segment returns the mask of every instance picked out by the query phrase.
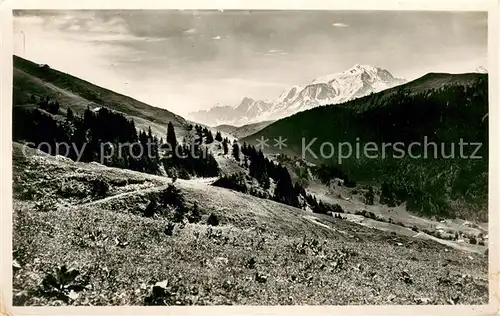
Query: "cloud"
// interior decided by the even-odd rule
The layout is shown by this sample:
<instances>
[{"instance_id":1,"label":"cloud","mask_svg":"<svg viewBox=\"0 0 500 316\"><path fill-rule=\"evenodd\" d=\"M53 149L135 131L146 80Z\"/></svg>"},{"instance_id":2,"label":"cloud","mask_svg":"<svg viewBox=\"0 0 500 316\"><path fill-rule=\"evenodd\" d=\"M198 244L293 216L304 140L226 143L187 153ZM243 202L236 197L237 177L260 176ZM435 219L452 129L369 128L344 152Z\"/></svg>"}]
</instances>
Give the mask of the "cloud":
<instances>
[{"instance_id":1,"label":"cloud","mask_svg":"<svg viewBox=\"0 0 500 316\"><path fill-rule=\"evenodd\" d=\"M336 22L338 23L333 23L332 26L335 27L341 28L348 27L348 26L347 24Z\"/></svg>"},{"instance_id":2,"label":"cloud","mask_svg":"<svg viewBox=\"0 0 500 316\"><path fill-rule=\"evenodd\" d=\"M192 29L189 29L183 32L185 33L192 34L196 33L196 29L194 28L190 28Z\"/></svg>"},{"instance_id":3,"label":"cloud","mask_svg":"<svg viewBox=\"0 0 500 316\"><path fill-rule=\"evenodd\" d=\"M219 36L215 36L217 37L214 37L211 39L218 40L222 38Z\"/></svg>"},{"instance_id":4,"label":"cloud","mask_svg":"<svg viewBox=\"0 0 500 316\"><path fill-rule=\"evenodd\" d=\"M288 55L288 52L284 51L281 49L271 49L264 53L257 53L258 55L262 54L266 56L286 55Z\"/></svg>"},{"instance_id":5,"label":"cloud","mask_svg":"<svg viewBox=\"0 0 500 316\"><path fill-rule=\"evenodd\" d=\"M47 26L51 26L61 30L65 30L75 32L80 32L100 34L130 34L126 21L120 17L113 17L104 19L96 18L95 14L91 12L84 12L75 13L69 12L62 12L50 17L44 15L44 24Z\"/></svg>"}]
</instances>

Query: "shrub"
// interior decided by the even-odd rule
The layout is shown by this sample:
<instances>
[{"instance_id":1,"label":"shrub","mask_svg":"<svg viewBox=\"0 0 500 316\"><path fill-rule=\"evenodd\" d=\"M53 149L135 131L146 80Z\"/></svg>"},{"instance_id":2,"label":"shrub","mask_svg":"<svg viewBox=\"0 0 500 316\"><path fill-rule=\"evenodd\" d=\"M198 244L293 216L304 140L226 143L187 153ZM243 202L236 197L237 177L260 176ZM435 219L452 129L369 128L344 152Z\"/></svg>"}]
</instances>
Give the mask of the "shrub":
<instances>
[{"instance_id":1,"label":"shrub","mask_svg":"<svg viewBox=\"0 0 500 316\"><path fill-rule=\"evenodd\" d=\"M477 244L477 239L473 236L472 235L469 239L469 243L475 245Z\"/></svg>"},{"instance_id":2,"label":"shrub","mask_svg":"<svg viewBox=\"0 0 500 316\"><path fill-rule=\"evenodd\" d=\"M217 216L212 213L212 215L211 213L207 220L207 224L213 226L217 226L219 225L219 221L217 217Z\"/></svg>"},{"instance_id":3,"label":"shrub","mask_svg":"<svg viewBox=\"0 0 500 316\"><path fill-rule=\"evenodd\" d=\"M97 178L92 181L91 186L91 190L93 195L99 198L103 198L107 196L109 189L109 185L107 181L101 178Z\"/></svg>"},{"instance_id":4,"label":"shrub","mask_svg":"<svg viewBox=\"0 0 500 316\"><path fill-rule=\"evenodd\" d=\"M144 211L144 216L147 217L153 217L156 212L157 212L158 204L156 200L157 199L152 199L148 204L145 210Z\"/></svg>"},{"instance_id":5,"label":"shrub","mask_svg":"<svg viewBox=\"0 0 500 316\"><path fill-rule=\"evenodd\" d=\"M175 224L169 222L165 228L165 230L164 231L166 235L171 236L172 236L174 228L175 228Z\"/></svg>"},{"instance_id":6,"label":"shrub","mask_svg":"<svg viewBox=\"0 0 500 316\"><path fill-rule=\"evenodd\" d=\"M256 261L254 257L252 257L248 259L245 265L246 265L246 267L250 269L254 269L255 267Z\"/></svg>"},{"instance_id":7,"label":"shrub","mask_svg":"<svg viewBox=\"0 0 500 316\"><path fill-rule=\"evenodd\" d=\"M367 192L366 191L364 195L365 203L368 205L373 205L374 203L374 198L375 196L373 188L370 186Z\"/></svg>"},{"instance_id":8,"label":"shrub","mask_svg":"<svg viewBox=\"0 0 500 316\"><path fill-rule=\"evenodd\" d=\"M162 192L162 203L166 206L170 205L175 207L184 208L184 203L185 205L184 199L180 192L180 191L175 185L171 184L169 184L167 188Z\"/></svg>"},{"instance_id":9,"label":"shrub","mask_svg":"<svg viewBox=\"0 0 500 316\"><path fill-rule=\"evenodd\" d=\"M180 192L180 190L172 184L169 184L167 188L163 192L161 196L162 203L166 208L173 209L172 220L179 223L183 221L184 217L187 212L184 199Z\"/></svg>"},{"instance_id":10,"label":"shrub","mask_svg":"<svg viewBox=\"0 0 500 316\"><path fill-rule=\"evenodd\" d=\"M63 301L66 302L77 297L76 291L82 291L88 283L88 278L82 276L78 270L73 269L69 269L69 271L65 265L60 268L56 268L53 273L47 274L42 281L39 290L41 295L47 297L54 297Z\"/></svg>"},{"instance_id":11,"label":"shrub","mask_svg":"<svg viewBox=\"0 0 500 316\"><path fill-rule=\"evenodd\" d=\"M174 210L173 215L171 218L173 222L178 223L182 223L184 220L185 213L183 208L176 207Z\"/></svg>"},{"instance_id":12,"label":"shrub","mask_svg":"<svg viewBox=\"0 0 500 316\"><path fill-rule=\"evenodd\" d=\"M192 208L188 217L188 218L189 223L196 223L200 221L201 220L201 216L199 210L198 204L196 203L195 203Z\"/></svg>"}]
</instances>

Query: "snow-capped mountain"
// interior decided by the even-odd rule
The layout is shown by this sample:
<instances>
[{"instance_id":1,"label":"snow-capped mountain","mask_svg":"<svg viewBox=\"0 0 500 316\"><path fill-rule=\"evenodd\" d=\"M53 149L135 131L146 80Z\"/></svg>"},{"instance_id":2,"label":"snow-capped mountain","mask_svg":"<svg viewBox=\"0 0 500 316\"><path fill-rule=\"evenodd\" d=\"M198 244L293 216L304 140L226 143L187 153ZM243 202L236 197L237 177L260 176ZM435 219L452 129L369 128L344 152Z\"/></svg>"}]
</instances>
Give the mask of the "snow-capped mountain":
<instances>
[{"instance_id":1,"label":"snow-capped mountain","mask_svg":"<svg viewBox=\"0 0 500 316\"><path fill-rule=\"evenodd\" d=\"M226 124L238 126L268 120L275 120L322 105L341 103L405 83L404 79L396 78L387 70L371 66L358 64L343 72L324 76L316 78L309 84L301 86L294 86L284 92L274 101L260 101L245 97L239 105L233 107L229 106L216 106L209 110L194 112L189 115L192 119L212 126Z\"/></svg>"}]
</instances>

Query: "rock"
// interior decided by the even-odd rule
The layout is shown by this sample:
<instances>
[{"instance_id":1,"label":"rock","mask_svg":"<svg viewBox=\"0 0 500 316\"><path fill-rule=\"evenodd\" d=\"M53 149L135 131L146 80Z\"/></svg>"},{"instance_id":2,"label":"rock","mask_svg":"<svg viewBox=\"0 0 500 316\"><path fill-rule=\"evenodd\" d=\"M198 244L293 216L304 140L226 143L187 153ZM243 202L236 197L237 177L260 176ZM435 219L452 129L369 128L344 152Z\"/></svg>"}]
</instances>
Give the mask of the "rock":
<instances>
[{"instance_id":1,"label":"rock","mask_svg":"<svg viewBox=\"0 0 500 316\"><path fill-rule=\"evenodd\" d=\"M257 272L255 275L255 280L260 283L266 283L267 281L267 276Z\"/></svg>"},{"instance_id":2,"label":"rock","mask_svg":"<svg viewBox=\"0 0 500 316\"><path fill-rule=\"evenodd\" d=\"M13 263L12 264L13 270L18 270L22 268L21 265L16 261L18 260L13 260Z\"/></svg>"},{"instance_id":3,"label":"rock","mask_svg":"<svg viewBox=\"0 0 500 316\"><path fill-rule=\"evenodd\" d=\"M167 288L169 283L168 280L163 280L165 281L156 282L154 286L155 286L165 289ZM144 282L142 285L141 283L141 289L143 284L144 284L145 286Z\"/></svg>"},{"instance_id":4,"label":"rock","mask_svg":"<svg viewBox=\"0 0 500 316\"><path fill-rule=\"evenodd\" d=\"M73 300L76 300L79 296L79 294L72 290L71 290L69 294L66 296Z\"/></svg>"}]
</instances>

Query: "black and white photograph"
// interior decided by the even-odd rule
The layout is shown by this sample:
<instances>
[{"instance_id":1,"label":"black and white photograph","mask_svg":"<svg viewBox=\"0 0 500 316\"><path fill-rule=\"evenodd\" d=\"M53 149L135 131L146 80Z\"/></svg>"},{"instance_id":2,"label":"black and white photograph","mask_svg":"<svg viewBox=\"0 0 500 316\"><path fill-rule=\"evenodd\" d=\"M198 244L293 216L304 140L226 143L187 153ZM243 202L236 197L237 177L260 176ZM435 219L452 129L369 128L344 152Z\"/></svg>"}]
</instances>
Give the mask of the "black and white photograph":
<instances>
[{"instance_id":1,"label":"black and white photograph","mask_svg":"<svg viewBox=\"0 0 500 316\"><path fill-rule=\"evenodd\" d=\"M230 306L489 305L491 295L489 261L492 244L490 206L490 75L497 71L489 56L489 39L489 11L228 9L178 9L16 9L12 11L12 77L10 110L11 170L12 201L11 298L13 307L130 306Z\"/></svg>"}]
</instances>

